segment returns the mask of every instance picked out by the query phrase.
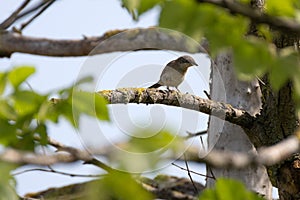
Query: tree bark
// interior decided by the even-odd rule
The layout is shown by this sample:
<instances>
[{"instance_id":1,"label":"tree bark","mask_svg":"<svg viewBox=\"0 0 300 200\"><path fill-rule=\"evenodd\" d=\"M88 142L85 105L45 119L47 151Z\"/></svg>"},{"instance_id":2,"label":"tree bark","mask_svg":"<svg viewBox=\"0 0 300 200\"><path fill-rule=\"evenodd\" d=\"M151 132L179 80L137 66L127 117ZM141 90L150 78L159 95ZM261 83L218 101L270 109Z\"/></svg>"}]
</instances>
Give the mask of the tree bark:
<instances>
[{"instance_id":1,"label":"tree bark","mask_svg":"<svg viewBox=\"0 0 300 200\"><path fill-rule=\"evenodd\" d=\"M264 121L264 125L263 129L265 137L261 140L266 142L263 145L267 146L276 143L293 134L299 125L299 120L296 114L296 106L293 97L293 86L290 81L278 91L272 91L268 83L268 76L265 76L264 81L268 86L263 91L264 100L262 113L258 122ZM273 185L279 189L279 196L281 200L285 200L300 199L300 155L298 152L283 162L268 168L268 172ZM293 34L288 34L286 35L281 35L274 39L274 44L279 48L292 47L298 43L299 38Z\"/></svg>"},{"instance_id":2,"label":"tree bark","mask_svg":"<svg viewBox=\"0 0 300 200\"><path fill-rule=\"evenodd\" d=\"M250 82L238 81L234 72L232 64L232 56L228 53L223 53L218 55L214 62L212 62L211 81L210 91L212 100L226 102L235 107L240 108L245 110L254 116L260 111L262 105L261 98L261 93L258 81L254 80ZM249 153L256 153L256 149L248 138L241 127L227 122L221 119L210 116L208 134L208 143L209 149L226 150ZM272 186L267 173L265 166L250 166L244 169L237 170L235 169L218 169L207 166L207 173L209 176L220 177L225 177L237 179L243 182L248 189L256 192L262 195L267 199L272 199ZM207 179L207 187L211 187L215 184L215 179Z\"/></svg>"}]
</instances>

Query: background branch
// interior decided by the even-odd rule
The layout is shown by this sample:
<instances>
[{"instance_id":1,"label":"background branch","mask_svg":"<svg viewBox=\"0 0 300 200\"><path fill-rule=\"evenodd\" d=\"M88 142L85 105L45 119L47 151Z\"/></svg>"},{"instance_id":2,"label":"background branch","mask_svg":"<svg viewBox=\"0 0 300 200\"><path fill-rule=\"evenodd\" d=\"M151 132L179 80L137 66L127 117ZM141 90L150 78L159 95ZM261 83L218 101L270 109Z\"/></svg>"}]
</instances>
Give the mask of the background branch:
<instances>
[{"instance_id":1,"label":"background branch","mask_svg":"<svg viewBox=\"0 0 300 200\"><path fill-rule=\"evenodd\" d=\"M215 150L208 152L204 150L199 150L198 155L200 155L199 161L215 167L222 168L242 168L247 167L250 165L264 165L269 166L274 165L286 159L295 153L298 153L300 149L300 133L299 131L294 135L289 137L275 145L268 147L260 148L257 154L240 153L236 152ZM54 164L59 163L64 163L73 162L81 160L92 164L96 163L96 166L98 166L108 172L114 170L105 164L102 163L101 165L97 164L101 162L91 157L89 152L71 147L72 151L69 147L63 145L59 145L59 149L65 151L73 153L59 153L51 155L44 155L28 152L23 152L18 150L12 149L7 149L2 153L0 155L0 161L21 164L30 164L41 165L45 166ZM54 146L58 146L59 143L50 138L49 143ZM102 167L104 165L107 167Z\"/></svg>"},{"instance_id":2,"label":"background branch","mask_svg":"<svg viewBox=\"0 0 300 200\"><path fill-rule=\"evenodd\" d=\"M14 23L17 19L19 13L27 6L30 1L31 0L25 0L20 6L20 7L15 10L9 17L0 24L0 30L4 30L6 29Z\"/></svg>"},{"instance_id":3,"label":"background branch","mask_svg":"<svg viewBox=\"0 0 300 200\"><path fill-rule=\"evenodd\" d=\"M49 1L53 1L51 0L42 0L38 3L37 3L29 8L23 11L23 12L18 15L16 19L18 20L38 10L41 8L45 5L49 3Z\"/></svg>"},{"instance_id":4,"label":"background branch","mask_svg":"<svg viewBox=\"0 0 300 200\"><path fill-rule=\"evenodd\" d=\"M86 37L82 39L74 40L60 40L31 37L12 32L6 32L0 33L0 57L8 57L15 52L25 53L38 55L55 56L83 56L122 51L149 50L158 49L181 51L192 53L200 52L207 53L199 44L191 43L190 39L179 34L175 34L163 29L157 28L148 28L142 29L129 29L109 31L98 37Z\"/></svg>"},{"instance_id":5,"label":"background branch","mask_svg":"<svg viewBox=\"0 0 300 200\"><path fill-rule=\"evenodd\" d=\"M39 12L37 13L26 22L24 24L23 22L19 30L20 32L33 21L39 16L48 8L56 1L54 0L49 0L51 1L46 1L46 2Z\"/></svg>"},{"instance_id":6,"label":"background branch","mask_svg":"<svg viewBox=\"0 0 300 200\"><path fill-rule=\"evenodd\" d=\"M242 168L247 167L250 165L264 165L269 166L277 164L286 159L295 153L299 153L300 147L300 130L298 130L295 135L293 135L272 146L260 148L257 154L240 153L236 152L215 150L209 151L199 149L198 153L192 152L192 154L200 155L198 162L203 162L211 166L222 168ZM87 163L93 164L111 173L114 169L98 160L93 158L92 154L99 153L99 150L93 150L92 153L72 147L66 146L50 138L48 140L50 145L58 149L58 153L50 155L40 154L29 152L20 151L15 149L5 149L0 155L0 161L21 164L30 164L47 166L59 163L66 163L78 161L83 161ZM187 151L188 154L187 158L189 159L191 152ZM61 151L68 152L66 153L61 153ZM103 152L108 154L111 152Z\"/></svg>"},{"instance_id":7,"label":"background branch","mask_svg":"<svg viewBox=\"0 0 300 200\"><path fill-rule=\"evenodd\" d=\"M252 8L246 4L243 4L236 1L226 0L197 0L197 2L202 3L207 3L215 5L229 10L231 13L243 15L243 16L247 17L253 21L257 23L261 23L270 25L271 27L276 29L282 32L290 32L300 34L300 24L298 23L294 20L281 17L272 16L261 12Z\"/></svg>"},{"instance_id":8,"label":"background branch","mask_svg":"<svg viewBox=\"0 0 300 200\"><path fill-rule=\"evenodd\" d=\"M298 153L300 149L300 141L298 136L293 135L272 146L268 147L263 147L258 150L258 154L252 154L242 153L227 151L226 152L218 150L213 150L208 153L204 152L204 156L201 160L206 163L214 167L221 168L243 168L247 167L251 165L262 165L269 166L277 164L282 161L286 159L295 153Z\"/></svg>"}]
</instances>

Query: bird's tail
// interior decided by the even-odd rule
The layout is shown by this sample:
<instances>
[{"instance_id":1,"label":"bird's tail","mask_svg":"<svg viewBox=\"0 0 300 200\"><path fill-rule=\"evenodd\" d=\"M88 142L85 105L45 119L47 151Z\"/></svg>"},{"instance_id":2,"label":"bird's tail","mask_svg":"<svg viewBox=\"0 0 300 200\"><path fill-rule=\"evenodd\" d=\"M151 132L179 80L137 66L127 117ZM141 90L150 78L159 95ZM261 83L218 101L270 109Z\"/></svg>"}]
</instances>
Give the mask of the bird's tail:
<instances>
[{"instance_id":1,"label":"bird's tail","mask_svg":"<svg viewBox=\"0 0 300 200\"><path fill-rule=\"evenodd\" d=\"M163 85L160 85L162 84L156 83L151 86L147 88L158 88Z\"/></svg>"}]
</instances>

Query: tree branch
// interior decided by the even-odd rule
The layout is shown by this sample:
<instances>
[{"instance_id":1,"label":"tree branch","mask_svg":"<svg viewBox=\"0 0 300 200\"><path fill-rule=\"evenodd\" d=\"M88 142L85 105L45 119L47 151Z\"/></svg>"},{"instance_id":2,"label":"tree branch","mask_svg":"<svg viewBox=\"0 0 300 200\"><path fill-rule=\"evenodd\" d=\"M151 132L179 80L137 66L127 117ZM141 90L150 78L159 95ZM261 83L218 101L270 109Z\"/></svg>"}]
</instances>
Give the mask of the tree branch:
<instances>
[{"instance_id":1,"label":"tree branch","mask_svg":"<svg viewBox=\"0 0 300 200\"><path fill-rule=\"evenodd\" d=\"M7 149L2 153L0 155L0 161L12 163L23 164L31 164L38 165L47 166L59 163L69 163L77 161L83 161L88 164L92 164L101 168L108 172L114 171L115 170L104 163L94 158L88 151L82 150L69 146L67 146L53 139L48 138L48 143L53 147L57 148L58 153L50 155L40 154L30 152L26 152L14 149ZM39 140L39 136L34 139ZM64 151L66 153L60 153Z\"/></svg>"},{"instance_id":2,"label":"tree branch","mask_svg":"<svg viewBox=\"0 0 300 200\"><path fill-rule=\"evenodd\" d=\"M175 91L166 91L154 89L134 88L123 88L125 89L107 90L97 92L102 96L111 104L143 103L146 104L162 104L172 106L180 107L204 113L223 119L234 124L240 125L244 128L251 128L256 117L251 116L248 112L233 107L229 104L224 103L220 102L215 102L208 99L204 99L194 95L190 94L182 94Z\"/></svg>"},{"instance_id":3,"label":"tree branch","mask_svg":"<svg viewBox=\"0 0 300 200\"><path fill-rule=\"evenodd\" d=\"M51 0L41 0L40 2L34 5L26 10L25 10L17 16L16 20L18 20L38 10L44 6L50 2L48 1L53 1Z\"/></svg>"},{"instance_id":4,"label":"tree branch","mask_svg":"<svg viewBox=\"0 0 300 200\"><path fill-rule=\"evenodd\" d=\"M31 0L25 0L20 6L20 7L15 10L9 17L0 24L0 30L4 30L13 24L17 19L19 13L27 6L30 1Z\"/></svg>"},{"instance_id":5,"label":"tree branch","mask_svg":"<svg viewBox=\"0 0 300 200\"><path fill-rule=\"evenodd\" d=\"M47 1L47 2L43 8L31 18L26 22L21 24L21 26L19 30L17 30L21 32L25 27L26 27L39 16L52 5L55 1L56 0L49 0L51 1Z\"/></svg>"},{"instance_id":6,"label":"tree branch","mask_svg":"<svg viewBox=\"0 0 300 200\"><path fill-rule=\"evenodd\" d=\"M76 159L77 160L81 160L85 162L87 164L92 164L101 168L108 172L111 172L115 170L104 163L94 158L93 157L89 152L82 150L69 146L67 146L51 138L48 138L48 143L52 146L58 149L56 150L58 151L62 151L70 153L70 155L74 156Z\"/></svg>"},{"instance_id":7,"label":"tree branch","mask_svg":"<svg viewBox=\"0 0 300 200\"><path fill-rule=\"evenodd\" d=\"M300 149L300 131L298 130L295 135L289 137L273 146L261 148L258 150L258 154L250 154L227 151L213 150L209 152L199 149L198 155L200 155L199 162L203 162L212 166L220 168L244 168L250 165L262 165L271 166L280 162L286 159L295 153L299 153ZM93 164L109 172L114 170L105 164L93 158L89 152L64 145L52 139L49 139L49 144L58 148L58 151L65 151L69 153L59 153L51 155L43 155L30 152L25 152L13 149L7 149L2 153L0 155L0 161L21 164L30 164L47 166L59 163L68 163L78 161L84 161L87 163ZM92 154L96 152L97 153L96 149Z\"/></svg>"},{"instance_id":8,"label":"tree branch","mask_svg":"<svg viewBox=\"0 0 300 200\"><path fill-rule=\"evenodd\" d=\"M207 3L211 4L227 9L232 13L239 14L244 16L247 17L253 21L257 23L261 23L270 25L271 27L276 29L282 32L288 32L293 33L300 34L300 24L295 21L295 20L283 18L284 17L277 17L266 14L252 8L245 4L240 3L236 1L226 0L197 0L197 2L202 3Z\"/></svg>"},{"instance_id":9,"label":"tree branch","mask_svg":"<svg viewBox=\"0 0 300 200\"><path fill-rule=\"evenodd\" d=\"M152 27L153 28L130 29L109 31L98 37L86 37L82 39L74 40L60 40L31 37L12 32L0 32L0 57L8 57L15 52L49 56L83 56L122 51L149 50L173 50L194 53L198 52L207 53L199 44L192 43L191 40L179 33L174 35L174 32L167 31L163 29Z\"/></svg>"},{"instance_id":10,"label":"tree branch","mask_svg":"<svg viewBox=\"0 0 300 200\"><path fill-rule=\"evenodd\" d=\"M219 168L237 168L239 169L247 167L251 165L260 165L271 166L277 164L286 159L295 153L299 153L300 149L300 136L293 135L278 143L272 146L268 147L263 147L258 150L258 154L252 154L242 153L227 151L226 152L218 150L214 150L208 153L206 152L202 152L204 156L201 160L207 164Z\"/></svg>"},{"instance_id":11,"label":"tree branch","mask_svg":"<svg viewBox=\"0 0 300 200\"><path fill-rule=\"evenodd\" d=\"M53 155L44 155L29 152L25 152L14 149L7 149L2 153L0 155L0 160L4 162L14 163L19 164L26 164L43 165L45 166L54 164L59 163L67 163L74 162L78 160L75 156L69 154L65 154L61 153Z\"/></svg>"}]
</instances>

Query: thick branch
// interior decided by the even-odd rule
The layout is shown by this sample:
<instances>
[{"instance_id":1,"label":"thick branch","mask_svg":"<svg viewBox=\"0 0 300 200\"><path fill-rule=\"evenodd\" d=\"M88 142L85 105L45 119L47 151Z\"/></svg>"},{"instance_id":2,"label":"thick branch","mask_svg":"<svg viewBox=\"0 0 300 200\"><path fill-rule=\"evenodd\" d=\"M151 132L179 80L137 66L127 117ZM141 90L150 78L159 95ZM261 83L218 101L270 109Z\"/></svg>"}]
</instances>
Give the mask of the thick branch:
<instances>
[{"instance_id":1,"label":"thick branch","mask_svg":"<svg viewBox=\"0 0 300 200\"><path fill-rule=\"evenodd\" d=\"M162 104L172 106L180 107L212 115L225 120L234 124L240 125L245 128L251 128L256 117L251 116L248 112L235 108L228 104L220 102L215 102L208 99L204 99L194 95L190 94L182 94L175 91L166 91L153 89L135 88L125 88L123 89L109 90L99 91L98 93L102 96L106 98L110 104L144 103L145 104Z\"/></svg>"},{"instance_id":2,"label":"thick branch","mask_svg":"<svg viewBox=\"0 0 300 200\"><path fill-rule=\"evenodd\" d=\"M69 146L67 146L51 138L48 138L48 143L52 146L58 149L56 150L59 151L63 151L68 153L76 158L76 160L81 160L85 162L85 163L92 164L101 168L108 172L114 171L115 170L104 163L94 158L93 157L89 152L82 150Z\"/></svg>"},{"instance_id":3,"label":"thick branch","mask_svg":"<svg viewBox=\"0 0 300 200\"><path fill-rule=\"evenodd\" d=\"M203 149L190 147L183 153L187 156L187 161L202 162L206 163L212 166L220 168L244 168L250 165L260 165L271 166L279 163L284 160L288 158L295 153L300 152L300 137L293 135L272 146L266 147L262 147L258 150L258 154L240 153L233 151L227 151L213 150L209 152ZM109 157L113 154L113 150L116 146L120 148L129 144L125 143L116 143L113 148L110 146L106 146L96 149L92 149L91 152L96 155L100 155L105 157ZM185 160L181 157L173 156L169 157L167 156L163 159L174 160Z\"/></svg>"},{"instance_id":4,"label":"thick branch","mask_svg":"<svg viewBox=\"0 0 300 200\"><path fill-rule=\"evenodd\" d=\"M24 36L20 34L11 32L0 32L0 57L9 56L15 52L49 56L82 56L113 52L122 51L128 51L158 49L182 51L191 53L200 52L206 53L206 51L197 44L193 43L186 37L181 34L176 34L174 32L167 31L163 29L151 27L153 28L141 29L119 30L106 32L105 34L99 37L86 37L82 39L74 40L59 40Z\"/></svg>"},{"instance_id":5,"label":"thick branch","mask_svg":"<svg viewBox=\"0 0 300 200\"><path fill-rule=\"evenodd\" d=\"M85 163L92 164L101 168L108 172L114 171L114 169L94 158L88 151L82 150L69 146L67 146L55 140L48 138L48 143L57 149L58 153L50 155L40 154L30 152L26 152L14 149L7 149L2 153L0 155L0 161L12 163L23 164L30 164L47 166L59 163L68 163L78 161L84 161ZM38 136L36 139L39 140Z\"/></svg>"},{"instance_id":6,"label":"thick branch","mask_svg":"<svg viewBox=\"0 0 300 200\"><path fill-rule=\"evenodd\" d=\"M280 17L277 17L262 13L259 11L252 8L245 4L242 4L236 1L226 0L197 0L197 2L202 3L208 3L224 8L228 9L231 13L234 13L242 15L248 18L257 23L261 23L270 25L271 27L276 29L282 32L290 32L298 34L300 34L300 24L293 20Z\"/></svg>"},{"instance_id":7,"label":"thick branch","mask_svg":"<svg viewBox=\"0 0 300 200\"><path fill-rule=\"evenodd\" d=\"M21 164L26 164L43 165L45 166L54 164L59 163L68 163L73 162L78 160L75 156L68 154L61 153L53 155L44 155L26 152L19 151L19 150L12 149L8 149L1 153L0 156L0 160L5 162Z\"/></svg>"},{"instance_id":8,"label":"thick branch","mask_svg":"<svg viewBox=\"0 0 300 200\"><path fill-rule=\"evenodd\" d=\"M300 151L300 139L296 136L290 136L290 137L272 146L268 147L261 148L258 150L258 154L252 154L233 152L229 151L225 152L224 151L214 150L208 153L208 155L203 158L202 157L202 161L206 163L215 167L222 168L243 168L247 167L251 165L260 165L271 166L277 164L291 156L291 155Z\"/></svg>"},{"instance_id":9,"label":"thick branch","mask_svg":"<svg viewBox=\"0 0 300 200\"><path fill-rule=\"evenodd\" d=\"M203 162L215 167L224 168L242 168L247 167L250 165L262 165L271 166L280 162L286 159L291 156L291 155L300 151L300 136L298 132L297 135L290 136L290 137L272 146L258 149L258 154L251 154L226 151L213 150L209 152L200 149L197 155L204 156L197 161ZM58 163L66 163L73 162L81 160L89 163L94 164L109 172L113 170L113 169L102 163L101 165L97 164L92 157L89 152L77 149L73 147L68 147L61 144L49 138L49 143L53 146L57 147L59 151L64 151L69 152L65 154L61 153L50 155L44 155L32 153L24 152L13 149L8 149L0 154L0 161L21 164L29 164L42 165L46 166ZM100 151L95 150L96 154Z\"/></svg>"}]
</instances>

